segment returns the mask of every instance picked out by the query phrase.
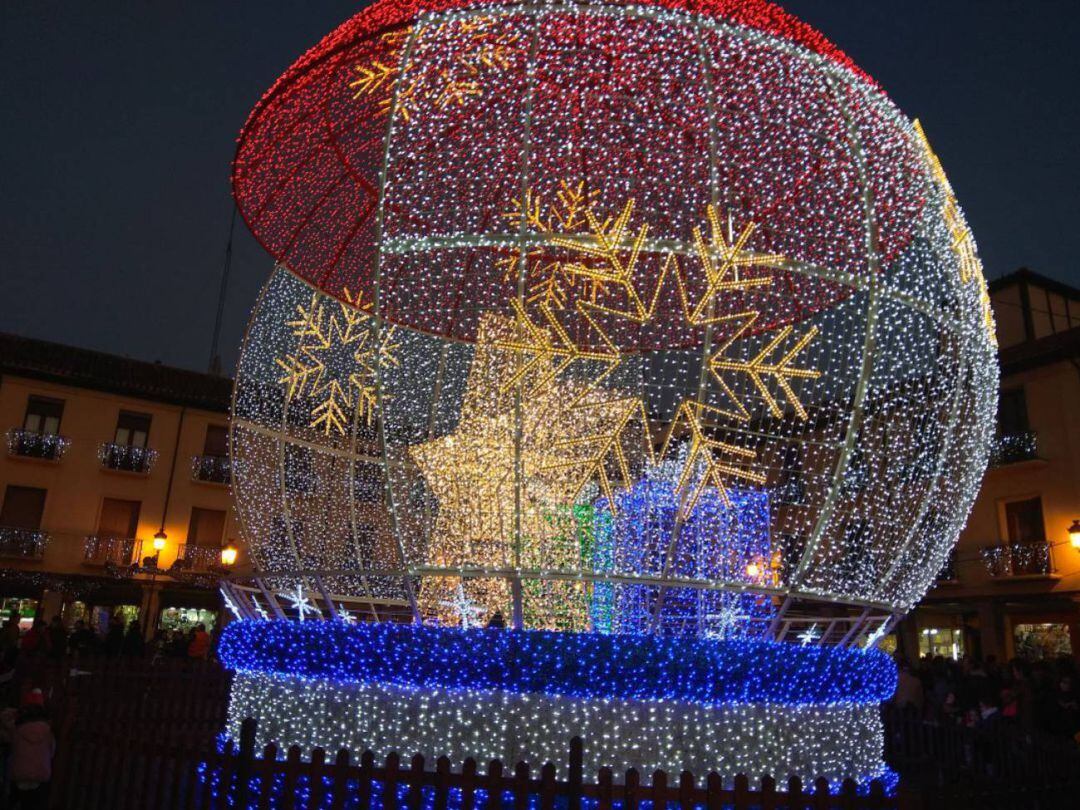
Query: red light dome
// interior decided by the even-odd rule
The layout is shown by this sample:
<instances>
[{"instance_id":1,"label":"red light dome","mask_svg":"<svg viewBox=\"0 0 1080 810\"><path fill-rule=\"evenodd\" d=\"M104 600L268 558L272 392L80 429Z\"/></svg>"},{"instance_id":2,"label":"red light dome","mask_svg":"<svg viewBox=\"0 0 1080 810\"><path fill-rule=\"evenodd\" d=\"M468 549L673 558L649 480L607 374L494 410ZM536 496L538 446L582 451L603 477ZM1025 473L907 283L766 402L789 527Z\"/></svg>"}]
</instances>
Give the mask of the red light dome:
<instances>
[{"instance_id":1,"label":"red light dome","mask_svg":"<svg viewBox=\"0 0 1080 810\"><path fill-rule=\"evenodd\" d=\"M710 284L701 243L716 256L745 236L741 249L763 261L729 271L770 277L769 287L732 291L711 317L752 309L763 314L752 332L801 321L851 295L851 286L835 281L885 271L910 241L913 223L922 206L919 158L903 119L869 78L819 32L764 0L554 3L382 2L348 20L288 69L255 108L240 137L233 178L236 202L253 233L277 261L321 290L344 300L373 300L385 320L452 339L475 340L479 316L517 299L567 307L567 286L585 286L597 322L624 352L701 344L705 312L685 318L686 302L707 296ZM641 259L631 266L613 270L597 252L582 259L573 241L599 243L626 215L618 238L631 245L640 237ZM644 323L611 322L607 309L624 309L628 295L656 313ZM579 260L600 274L592 279L558 273ZM582 321L567 327L581 343L594 340L596 329Z\"/></svg>"}]
</instances>

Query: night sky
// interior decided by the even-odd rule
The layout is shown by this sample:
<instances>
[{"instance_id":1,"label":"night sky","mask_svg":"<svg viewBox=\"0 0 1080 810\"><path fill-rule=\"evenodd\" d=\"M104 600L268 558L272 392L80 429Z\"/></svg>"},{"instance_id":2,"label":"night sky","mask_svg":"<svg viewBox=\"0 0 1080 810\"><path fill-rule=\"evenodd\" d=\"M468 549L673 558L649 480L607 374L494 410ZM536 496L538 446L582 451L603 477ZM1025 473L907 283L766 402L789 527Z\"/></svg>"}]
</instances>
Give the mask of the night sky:
<instances>
[{"instance_id":1,"label":"night sky","mask_svg":"<svg viewBox=\"0 0 1080 810\"><path fill-rule=\"evenodd\" d=\"M106 3L8 0L0 4L0 240L4 302L0 330L202 370L207 364L231 206L228 177L236 133L261 94L290 62L364 3L335 1L175 0ZM784 6L824 32L882 84L906 115L921 117L972 224L990 278L1024 266L1080 287L1080 203L1080 164L1075 153L1080 127L1080 4L1066 0L788 0ZM225 372L231 372L250 308L272 264L239 221L222 338Z\"/></svg>"}]
</instances>

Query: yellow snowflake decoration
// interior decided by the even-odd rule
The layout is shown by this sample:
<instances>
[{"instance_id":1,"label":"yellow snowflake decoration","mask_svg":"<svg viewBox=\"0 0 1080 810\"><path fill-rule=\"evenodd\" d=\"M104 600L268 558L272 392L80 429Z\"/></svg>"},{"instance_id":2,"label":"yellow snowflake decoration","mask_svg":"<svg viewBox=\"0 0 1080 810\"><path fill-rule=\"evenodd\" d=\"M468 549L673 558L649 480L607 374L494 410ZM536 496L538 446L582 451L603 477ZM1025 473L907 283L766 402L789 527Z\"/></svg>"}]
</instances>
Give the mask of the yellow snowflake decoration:
<instances>
[{"instance_id":1,"label":"yellow snowflake decoration","mask_svg":"<svg viewBox=\"0 0 1080 810\"><path fill-rule=\"evenodd\" d=\"M680 512L684 517L691 514L705 487L711 484L717 491L725 505L730 506L727 481L736 479L764 485L767 477L747 466L757 458L756 452L712 437L712 426L709 422L710 417L725 416L723 411L694 400L685 400L678 408L665 440L660 456L666 456L681 428L689 434L689 444L685 466L677 483L677 490L683 495ZM695 482L695 470L704 469Z\"/></svg>"},{"instance_id":2,"label":"yellow snowflake decoration","mask_svg":"<svg viewBox=\"0 0 1080 810\"><path fill-rule=\"evenodd\" d=\"M693 233L695 250L705 278L706 290L696 303L691 307L682 273L676 264L675 271L680 298L687 322L695 326L706 326L729 317L710 314L717 296L726 293L772 286L771 276L742 277L742 268L779 265L787 259L780 254L759 254L746 249L757 227L756 223L748 222L736 238L731 228L727 237L715 206L708 205L706 211L710 229L710 239L706 242L700 229L695 227Z\"/></svg>"},{"instance_id":3,"label":"yellow snowflake decoration","mask_svg":"<svg viewBox=\"0 0 1080 810\"><path fill-rule=\"evenodd\" d=\"M932 176L944 193L945 201L942 212L943 220L952 240L951 248L957 258L958 273L962 284L977 283L981 318L988 339L997 347L996 329L982 263L977 254L977 249L973 234L963 215L953 188L938 157L931 146L920 121L916 119L913 126Z\"/></svg>"},{"instance_id":4,"label":"yellow snowflake decoration","mask_svg":"<svg viewBox=\"0 0 1080 810\"><path fill-rule=\"evenodd\" d=\"M562 180L554 202L548 207L532 189L527 189L524 202L515 199L512 210L502 215L516 228L524 228L533 233L552 237L557 233L567 234L581 231L587 225L586 214L599 194L598 190L586 191L582 181L573 187ZM557 309L565 308L571 295L575 292L581 278L575 273L576 265L559 260L545 258L543 250L532 250L519 255L499 259L495 265L504 270L503 279L509 281L516 279L523 264L529 284L524 298L527 305L542 303ZM602 289L602 283L594 280L584 288L585 296L594 302Z\"/></svg>"},{"instance_id":5,"label":"yellow snowflake decoration","mask_svg":"<svg viewBox=\"0 0 1080 810\"><path fill-rule=\"evenodd\" d=\"M485 70L507 70L516 56L524 53L517 33L494 33L491 29L494 18L477 17L470 20L443 23L431 35L437 37L448 27L452 36L463 39L452 61L446 66L438 67L433 60L416 59L417 73L397 89L396 108L404 121L409 122L422 104L429 103L442 110L450 106L463 106L483 94L480 80ZM383 35L381 39L388 46L387 55L369 62L354 65L354 79L347 84L355 99L378 94L377 113L387 115L396 104L391 89L401 76L403 50L413 31L412 26ZM422 57L424 42L417 45L417 54ZM425 38L430 35L425 31L421 36Z\"/></svg>"},{"instance_id":6,"label":"yellow snowflake decoration","mask_svg":"<svg viewBox=\"0 0 1080 810\"><path fill-rule=\"evenodd\" d=\"M286 322L294 337L300 338L296 352L274 360L282 374L277 381L284 386L287 401L303 396L315 401L309 426L327 434L347 435L351 415L362 418L370 425L378 404L377 385L378 369L400 365L396 352L399 346L394 340L395 327L391 327L378 339L370 321L369 304L363 303L361 295L353 296L345 289L345 301L328 302L316 292L308 305L297 304L295 319ZM348 358L348 368L340 369L342 355Z\"/></svg>"}]
</instances>

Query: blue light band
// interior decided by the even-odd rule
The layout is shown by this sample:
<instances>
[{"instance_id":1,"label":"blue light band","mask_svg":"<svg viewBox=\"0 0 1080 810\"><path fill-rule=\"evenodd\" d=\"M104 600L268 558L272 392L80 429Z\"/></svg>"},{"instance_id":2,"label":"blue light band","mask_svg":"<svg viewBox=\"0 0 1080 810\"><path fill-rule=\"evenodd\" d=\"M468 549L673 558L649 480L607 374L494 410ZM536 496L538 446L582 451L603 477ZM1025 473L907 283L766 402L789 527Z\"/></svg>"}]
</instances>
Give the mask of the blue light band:
<instances>
[{"instance_id":1,"label":"blue light band","mask_svg":"<svg viewBox=\"0 0 1080 810\"><path fill-rule=\"evenodd\" d=\"M377 683L444 688L486 689L601 699L672 700L711 705L772 702L793 705L849 703L877 703L890 697L897 686L896 666L884 652L816 646L800 646L746 639L724 640L549 632L442 628L374 623L353 625L333 621L301 622L244 620L231 623L224 629L218 654L226 667L242 672L275 674L345 683Z\"/></svg>"}]
</instances>

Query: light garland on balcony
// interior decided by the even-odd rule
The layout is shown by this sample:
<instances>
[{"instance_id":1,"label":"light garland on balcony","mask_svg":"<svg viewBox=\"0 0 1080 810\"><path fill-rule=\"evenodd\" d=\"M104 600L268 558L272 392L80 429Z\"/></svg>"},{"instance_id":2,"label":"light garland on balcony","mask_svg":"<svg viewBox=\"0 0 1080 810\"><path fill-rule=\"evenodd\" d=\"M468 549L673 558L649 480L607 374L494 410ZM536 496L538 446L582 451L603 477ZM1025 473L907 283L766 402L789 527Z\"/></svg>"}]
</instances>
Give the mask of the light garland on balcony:
<instances>
[{"instance_id":1,"label":"light garland on balcony","mask_svg":"<svg viewBox=\"0 0 1080 810\"><path fill-rule=\"evenodd\" d=\"M233 179L239 208L253 230L279 262L252 317L238 370L232 427L233 487L252 553L270 591L289 594L298 618L333 618L341 595L407 604L415 621L454 626L504 619L514 627L734 639L774 633L784 597L832 601L889 614L904 612L924 594L957 539L986 464L998 386L992 323L973 237L930 142L869 79L820 35L762 0L540 3L418 4L382 0L348 22L293 67L256 110L242 135ZM836 641L831 623L792 633L792 648Z\"/></svg>"}]
</instances>

